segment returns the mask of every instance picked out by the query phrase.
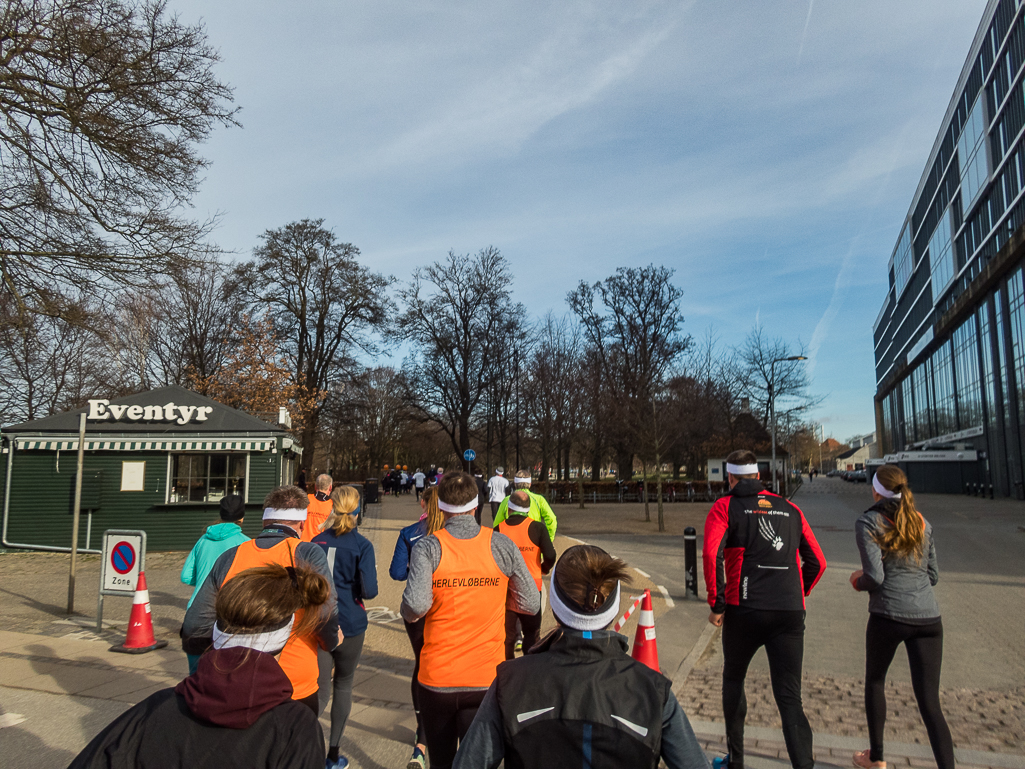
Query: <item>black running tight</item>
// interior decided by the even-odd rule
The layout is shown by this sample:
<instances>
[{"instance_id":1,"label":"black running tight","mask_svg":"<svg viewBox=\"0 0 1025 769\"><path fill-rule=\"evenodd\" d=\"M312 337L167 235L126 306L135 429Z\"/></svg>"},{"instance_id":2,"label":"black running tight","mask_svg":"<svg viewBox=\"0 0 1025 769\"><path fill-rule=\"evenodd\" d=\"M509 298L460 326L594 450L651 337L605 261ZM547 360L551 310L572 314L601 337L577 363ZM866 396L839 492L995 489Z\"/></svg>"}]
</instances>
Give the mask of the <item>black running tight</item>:
<instances>
[{"instance_id":1,"label":"black running tight","mask_svg":"<svg viewBox=\"0 0 1025 769\"><path fill-rule=\"evenodd\" d=\"M426 740L421 712L420 699L421 688L418 679L421 653L424 645L424 637L425 619L423 618L414 623L403 622L414 653L415 662L411 680L411 696L417 725L415 742L419 745L426 745Z\"/></svg>"},{"instance_id":2,"label":"black running tight","mask_svg":"<svg viewBox=\"0 0 1025 769\"><path fill-rule=\"evenodd\" d=\"M942 657L943 629L941 619L926 625L911 625L872 613L867 625L866 642L865 704L870 737L870 757L872 761L884 761L883 744L886 715L885 682L887 672L899 645L905 644L909 663L913 689L930 741L938 769L954 769L955 763L951 734L941 709L939 691Z\"/></svg>"}]
</instances>

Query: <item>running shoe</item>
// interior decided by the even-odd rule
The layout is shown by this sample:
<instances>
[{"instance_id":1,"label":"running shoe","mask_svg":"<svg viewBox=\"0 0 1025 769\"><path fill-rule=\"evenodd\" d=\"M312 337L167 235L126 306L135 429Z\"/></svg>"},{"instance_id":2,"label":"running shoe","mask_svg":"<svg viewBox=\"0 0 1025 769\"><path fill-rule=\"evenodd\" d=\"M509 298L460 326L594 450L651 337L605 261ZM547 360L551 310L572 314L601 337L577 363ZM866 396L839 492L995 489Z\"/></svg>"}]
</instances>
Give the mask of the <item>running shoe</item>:
<instances>
[{"instance_id":1,"label":"running shoe","mask_svg":"<svg viewBox=\"0 0 1025 769\"><path fill-rule=\"evenodd\" d=\"M729 755L728 754L721 756L719 756L713 759L712 764L713 769L728 769L729 763Z\"/></svg>"},{"instance_id":2,"label":"running shoe","mask_svg":"<svg viewBox=\"0 0 1025 769\"><path fill-rule=\"evenodd\" d=\"M407 764L406 769L425 769L425 754L419 749L421 748L415 746L412 755Z\"/></svg>"},{"instance_id":3,"label":"running shoe","mask_svg":"<svg viewBox=\"0 0 1025 769\"><path fill-rule=\"evenodd\" d=\"M870 758L870 750L866 749L853 754L852 760L854 765L863 769L886 769L887 763L884 761L873 762Z\"/></svg>"},{"instance_id":4,"label":"running shoe","mask_svg":"<svg viewBox=\"0 0 1025 769\"><path fill-rule=\"evenodd\" d=\"M522 652L522 640L517 640L515 643L514 647L514 651L517 652Z\"/></svg>"},{"instance_id":5,"label":"running shoe","mask_svg":"<svg viewBox=\"0 0 1025 769\"><path fill-rule=\"evenodd\" d=\"M348 767L349 763L348 759L343 756L339 756L337 760L333 761L327 758L326 762L325 769L345 769Z\"/></svg>"}]
</instances>

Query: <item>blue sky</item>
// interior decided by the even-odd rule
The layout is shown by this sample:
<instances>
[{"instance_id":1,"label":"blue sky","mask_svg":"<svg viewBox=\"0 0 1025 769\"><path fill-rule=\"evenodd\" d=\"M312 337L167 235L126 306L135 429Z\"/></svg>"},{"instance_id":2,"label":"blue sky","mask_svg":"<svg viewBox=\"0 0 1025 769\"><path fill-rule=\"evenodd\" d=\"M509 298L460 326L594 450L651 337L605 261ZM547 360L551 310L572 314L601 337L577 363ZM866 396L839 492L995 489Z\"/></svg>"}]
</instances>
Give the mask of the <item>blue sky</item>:
<instances>
[{"instance_id":1,"label":"blue sky","mask_svg":"<svg viewBox=\"0 0 1025 769\"><path fill-rule=\"evenodd\" d=\"M414 267L456 252L496 245L515 267L514 295L535 315L566 311L565 296L581 279L601 279L619 266L655 263L675 267L688 331L699 338L710 325L724 343L739 343L758 319L768 334L809 345L813 390L826 398L814 416L838 439L874 429L872 327L886 292L886 265L985 5L985 0L816 0L810 2L520 2L514 3L343 1L212 3L172 0L171 7L189 22L202 18L223 59L218 75L235 87L243 129L219 129L203 150L212 163L195 204L197 215L223 214L215 238L221 246L248 255L262 232L304 217L323 218L342 240L354 243L372 268L405 280Z\"/></svg>"}]
</instances>

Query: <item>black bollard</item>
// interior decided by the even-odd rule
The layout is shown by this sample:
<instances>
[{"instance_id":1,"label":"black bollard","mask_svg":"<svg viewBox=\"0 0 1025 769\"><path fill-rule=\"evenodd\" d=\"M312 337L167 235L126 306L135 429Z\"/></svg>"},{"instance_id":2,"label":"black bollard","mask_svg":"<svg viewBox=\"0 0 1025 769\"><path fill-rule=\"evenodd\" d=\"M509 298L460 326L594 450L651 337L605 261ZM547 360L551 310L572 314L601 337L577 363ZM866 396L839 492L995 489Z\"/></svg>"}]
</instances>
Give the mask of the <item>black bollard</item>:
<instances>
[{"instance_id":1,"label":"black bollard","mask_svg":"<svg viewBox=\"0 0 1025 769\"><path fill-rule=\"evenodd\" d=\"M685 549L685 580L686 584L685 595L698 598L697 583L696 548L696 531L694 527L686 527L684 531Z\"/></svg>"}]
</instances>

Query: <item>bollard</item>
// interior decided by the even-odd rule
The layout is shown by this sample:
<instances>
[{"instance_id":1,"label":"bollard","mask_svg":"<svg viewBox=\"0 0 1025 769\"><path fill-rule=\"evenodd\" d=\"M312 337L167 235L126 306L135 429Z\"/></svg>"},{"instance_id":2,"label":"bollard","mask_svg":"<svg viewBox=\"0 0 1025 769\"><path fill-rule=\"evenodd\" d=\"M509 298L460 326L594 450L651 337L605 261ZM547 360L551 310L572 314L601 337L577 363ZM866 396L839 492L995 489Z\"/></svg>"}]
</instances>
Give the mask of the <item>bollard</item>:
<instances>
[{"instance_id":1,"label":"bollard","mask_svg":"<svg viewBox=\"0 0 1025 769\"><path fill-rule=\"evenodd\" d=\"M685 549L685 580L686 584L685 595L698 598L697 585L696 554L696 531L694 527L686 527L684 531Z\"/></svg>"}]
</instances>

